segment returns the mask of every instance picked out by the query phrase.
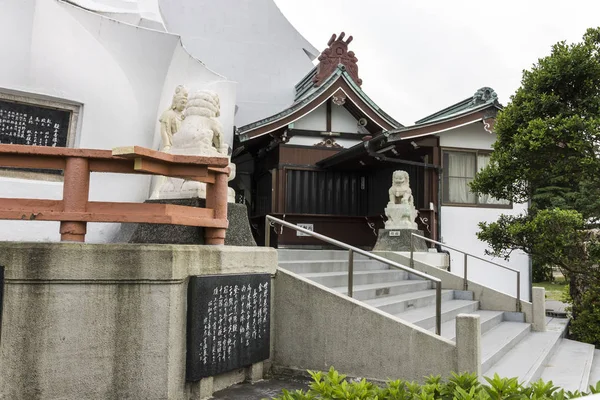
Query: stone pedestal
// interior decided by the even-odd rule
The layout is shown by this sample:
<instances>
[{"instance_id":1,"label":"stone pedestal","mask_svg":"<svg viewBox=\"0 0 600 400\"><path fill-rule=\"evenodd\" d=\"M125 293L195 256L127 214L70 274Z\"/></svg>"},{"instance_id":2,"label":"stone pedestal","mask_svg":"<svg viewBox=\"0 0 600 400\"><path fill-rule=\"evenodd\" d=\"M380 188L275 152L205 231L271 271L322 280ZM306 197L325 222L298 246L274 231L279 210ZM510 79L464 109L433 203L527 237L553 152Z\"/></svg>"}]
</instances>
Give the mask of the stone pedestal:
<instances>
[{"instance_id":1,"label":"stone pedestal","mask_svg":"<svg viewBox=\"0 0 600 400\"><path fill-rule=\"evenodd\" d=\"M247 375L258 379L259 366L255 365L211 377L205 382L186 382L187 324L188 281L190 276L263 273L276 274L277 254L274 249L261 247L153 245L68 243L22 243L0 242L0 264L5 266L4 308L0 356L0 398L7 399L122 399L138 400L161 399L184 400L206 398L216 391L245 380Z\"/></svg>"},{"instance_id":2,"label":"stone pedestal","mask_svg":"<svg viewBox=\"0 0 600 400\"><path fill-rule=\"evenodd\" d=\"M204 228L199 227L175 225L153 224L121 224L121 230L113 242L130 243L180 244L204 244ZM227 213L227 217L229 221L229 226L226 232L225 245L230 246L256 246L251 230L246 206L242 204L232 203L228 203ZM147 203L171 204L195 207L205 207L206 200L198 198L186 198L184 199L174 199L146 200Z\"/></svg>"},{"instance_id":3,"label":"stone pedestal","mask_svg":"<svg viewBox=\"0 0 600 400\"><path fill-rule=\"evenodd\" d=\"M425 234L422 230L412 229L380 229L378 233L378 238L373 251L410 251L411 237L411 232L422 236ZM413 251L429 251L425 240L418 238L413 238Z\"/></svg>"}]
</instances>

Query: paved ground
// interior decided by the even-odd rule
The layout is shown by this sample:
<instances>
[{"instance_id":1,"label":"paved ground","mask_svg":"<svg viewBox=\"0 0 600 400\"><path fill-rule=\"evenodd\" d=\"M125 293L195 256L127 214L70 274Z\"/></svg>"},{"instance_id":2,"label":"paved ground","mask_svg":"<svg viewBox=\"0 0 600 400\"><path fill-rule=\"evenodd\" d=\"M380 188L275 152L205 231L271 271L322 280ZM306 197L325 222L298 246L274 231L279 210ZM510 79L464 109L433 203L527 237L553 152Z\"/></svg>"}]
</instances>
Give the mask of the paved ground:
<instances>
[{"instance_id":1,"label":"paved ground","mask_svg":"<svg viewBox=\"0 0 600 400\"><path fill-rule=\"evenodd\" d=\"M294 390L299 389L306 390L308 386L307 382L272 379L258 382L254 384L242 383L215 393L212 398L217 399L242 400L254 400L271 399L281 394L281 389Z\"/></svg>"},{"instance_id":2,"label":"paved ground","mask_svg":"<svg viewBox=\"0 0 600 400\"><path fill-rule=\"evenodd\" d=\"M555 312L559 312L564 313L565 311L565 307L569 305L568 304L557 301L551 300L547 300L546 303L546 310L549 311L551 310Z\"/></svg>"}]
</instances>

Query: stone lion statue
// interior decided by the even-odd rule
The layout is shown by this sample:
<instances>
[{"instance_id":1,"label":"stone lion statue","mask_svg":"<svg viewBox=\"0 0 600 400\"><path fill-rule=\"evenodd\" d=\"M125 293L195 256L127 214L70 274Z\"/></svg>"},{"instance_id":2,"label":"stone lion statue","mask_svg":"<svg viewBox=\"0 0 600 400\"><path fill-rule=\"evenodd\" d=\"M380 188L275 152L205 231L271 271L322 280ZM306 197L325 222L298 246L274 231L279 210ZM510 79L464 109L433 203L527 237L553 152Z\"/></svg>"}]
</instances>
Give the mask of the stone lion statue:
<instances>
[{"instance_id":1,"label":"stone lion statue","mask_svg":"<svg viewBox=\"0 0 600 400\"><path fill-rule=\"evenodd\" d=\"M389 200L391 204L398 204L407 203L411 205L414 204L412 193L409 183L409 176L407 172L402 170L394 171L392 178L392 185L389 190Z\"/></svg>"},{"instance_id":2,"label":"stone lion statue","mask_svg":"<svg viewBox=\"0 0 600 400\"><path fill-rule=\"evenodd\" d=\"M209 156L218 153L226 152L228 150L224 148L222 127L217 118L220 116L220 103L218 95L212 91L203 90L192 93L189 97L184 113L185 117L181 125L180 132L173 137L172 154L205 155Z\"/></svg>"}]
</instances>

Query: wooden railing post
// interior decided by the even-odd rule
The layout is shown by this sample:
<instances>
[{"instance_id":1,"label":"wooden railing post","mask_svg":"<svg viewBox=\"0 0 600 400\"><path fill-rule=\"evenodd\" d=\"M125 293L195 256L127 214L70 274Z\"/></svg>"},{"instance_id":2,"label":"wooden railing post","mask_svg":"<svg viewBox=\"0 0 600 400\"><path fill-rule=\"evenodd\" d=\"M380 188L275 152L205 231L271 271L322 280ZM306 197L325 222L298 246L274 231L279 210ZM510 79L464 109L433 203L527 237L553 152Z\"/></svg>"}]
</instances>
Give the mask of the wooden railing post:
<instances>
[{"instance_id":1,"label":"wooden railing post","mask_svg":"<svg viewBox=\"0 0 600 400\"><path fill-rule=\"evenodd\" d=\"M214 218L223 220L227 219L227 207L228 175L227 173L219 172L215 172L215 184L207 184L206 195L206 207L214 210ZM205 228L205 244L214 245L224 245L225 239L226 229L222 228Z\"/></svg>"},{"instance_id":2,"label":"wooden railing post","mask_svg":"<svg viewBox=\"0 0 600 400\"><path fill-rule=\"evenodd\" d=\"M89 189L90 179L89 162L87 158L77 157L67 157L64 173L63 200L65 213L74 212L85 212L89 197ZM86 227L86 222L62 221L60 227L61 241L68 241L85 242Z\"/></svg>"}]
</instances>

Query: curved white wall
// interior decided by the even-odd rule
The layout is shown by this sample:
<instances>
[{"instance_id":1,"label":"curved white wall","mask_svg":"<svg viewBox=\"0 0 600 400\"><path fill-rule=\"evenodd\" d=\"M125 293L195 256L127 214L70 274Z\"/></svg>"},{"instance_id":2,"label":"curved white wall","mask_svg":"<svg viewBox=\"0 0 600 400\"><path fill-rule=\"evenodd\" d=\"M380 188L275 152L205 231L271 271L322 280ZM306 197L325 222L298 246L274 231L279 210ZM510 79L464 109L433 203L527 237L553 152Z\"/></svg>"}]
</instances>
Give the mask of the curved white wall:
<instances>
[{"instance_id":1,"label":"curved white wall","mask_svg":"<svg viewBox=\"0 0 600 400\"><path fill-rule=\"evenodd\" d=\"M189 56L182 47L178 36L125 24L56 0L3 0L0 15L0 45L6 55L0 64L0 90L22 94L33 94L82 104L81 120L78 126L76 147L110 149L117 146L136 145L154 148L158 147L158 114L170 104L176 84L186 84L190 89L211 87L219 93L223 110L221 121L228 131L232 131L235 95L235 84L208 69L201 63ZM143 201L148 197L149 177L111 174L92 174L90 199L98 201ZM0 197L22 197L60 199L62 195L62 183L5 178L0 178ZM59 240L58 224L11 221L0 221L0 240ZM118 224L88 224L87 242L108 242L118 228Z\"/></svg>"},{"instance_id":2,"label":"curved white wall","mask_svg":"<svg viewBox=\"0 0 600 400\"><path fill-rule=\"evenodd\" d=\"M481 257L521 271L521 298L529 301L530 276L529 271L529 258L526 254L519 252L513 253L508 261L501 259L493 259L485 254L487 244L477 239L476 234L479 230L478 222L495 222L501 214L514 215L526 212L527 204L514 204L512 209L441 206L441 238L443 242ZM439 134L441 147L448 147L490 150L497 137L485 131L481 122L444 132ZM479 282L495 289L512 295L516 295L516 274L484 262L469 258L468 263L468 279ZM463 277L464 258L462 254L451 251L451 260L452 272Z\"/></svg>"},{"instance_id":3,"label":"curved white wall","mask_svg":"<svg viewBox=\"0 0 600 400\"><path fill-rule=\"evenodd\" d=\"M310 71L313 66L311 59L306 53L304 49L316 57L320 52L301 36L283 15L272 0L159 0L160 10L168 31L181 35L185 47L192 55L229 78L239 83L237 95L238 112L236 116L236 125L241 126L277 113L291 105L294 98L294 85Z\"/></svg>"}]
</instances>

